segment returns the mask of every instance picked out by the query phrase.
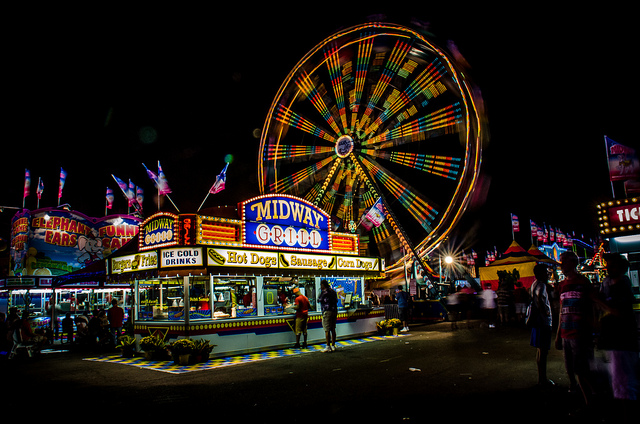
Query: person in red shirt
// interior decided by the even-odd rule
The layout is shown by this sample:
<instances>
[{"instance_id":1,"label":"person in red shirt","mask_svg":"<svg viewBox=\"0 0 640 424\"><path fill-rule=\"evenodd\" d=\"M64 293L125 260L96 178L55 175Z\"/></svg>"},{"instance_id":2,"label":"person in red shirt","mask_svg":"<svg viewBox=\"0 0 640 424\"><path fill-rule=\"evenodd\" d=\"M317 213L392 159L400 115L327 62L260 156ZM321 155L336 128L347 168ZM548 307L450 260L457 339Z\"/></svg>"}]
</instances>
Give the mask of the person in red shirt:
<instances>
[{"instance_id":1,"label":"person in red shirt","mask_svg":"<svg viewBox=\"0 0 640 424\"><path fill-rule=\"evenodd\" d=\"M302 349L307 347L307 328L308 314L310 307L310 303L307 297L302 294L299 288L294 288L292 293L296 296L294 302L294 308L296 311L295 318L295 326L294 330L296 337L296 343L293 348L301 348L300 342L301 334L303 337Z\"/></svg>"},{"instance_id":2,"label":"person in red shirt","mask_svg":"<svg viewBox=\"0 0 640 424\"><path fill-rule=\"evenodd\" d=\"M593 391L590 375L590 363L594 357L593 334L594 329L593 312L595 292L588 278L578 272L577 267L579 260L576 254L570 250L562 254L560 267L566 278L560 282L560 313L558 330L555 341L555 345L557 349L563 350L566 371L568 375L572 391L577 385L582 393L586 406L591 406Z\"/></svg>"},{"instance_id":3,"label":"person in red shirt","mask_svg":"<svg viewBox=\"0 0 640 424\"><path fill-rule=\"evenodd\" d=\"M119 337L122 333L123 324L124 318L124 311L120 306L119 308L117 299L112 299L112 307L107 310L107 316L112 337L112 342L117 343Z\"/></svg>"}]
</instances>

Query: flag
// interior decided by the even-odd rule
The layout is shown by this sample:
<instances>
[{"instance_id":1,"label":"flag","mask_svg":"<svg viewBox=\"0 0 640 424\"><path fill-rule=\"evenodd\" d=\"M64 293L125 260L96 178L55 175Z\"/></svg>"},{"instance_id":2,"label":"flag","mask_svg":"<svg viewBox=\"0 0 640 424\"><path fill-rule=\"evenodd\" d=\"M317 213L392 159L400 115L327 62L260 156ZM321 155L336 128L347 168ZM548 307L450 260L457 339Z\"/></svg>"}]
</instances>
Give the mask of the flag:
<instances>
[{"instance_id":1,"label":"flag","mask_svg":"<svg viewBox=\"0 0 640 424\"><path fill-rule=\"evenodd\" d=\"M112 176L126 197L126 195L128 188L127 184L123 181L114 175L112 173Z\"/></svg>"},{"instance_id":2,"label":"flag","mask_svg":"<svg viewBox=\"0 0 640 424\"><path fill-rule=\"evenodd\" d=\"M106 190L107 209L112 209L113 206L114 196L112 189L108 188Z\"/></svg>"},{"instance_id":3,"label":"flag","mask_svg":"<svg viewBox=\"0 0 640 424\"><path fill-rule=\"evenodd\" d=\"M171 189L169 187L164 174L161 167L160 162L158 162L158 174L155 173L147 168L143 162L143 165L150 179L153 180L156 187L160 195L165 195L171 193Z\"/></svg>"},{"instance_id":4,"label":"flag","mask_svg":"<svg viewBox=\"0 0 640 424\"><path fill-rule=\"evenodd\" d=\"M133 206L136 201L135 193L136 193L135 185L129 178L129 182L126 194L126 196L128 200L128 206Z\"/></svg>"},{"instance_id":5,"label":"flag","mask_svg":"<svg viewBox=\"0 0 640 424\"><path fill-rule=\"evenodd\" d=\"M157 186L159 194L162 195L170 194L172 192L169 186L164 173L162 170L159 160L158 162L158 167Z\"/></svg>"},{"instance_id":6,"label":"flag","mask_svg":"<svg viewBox=\"0 0 640 424\"><path fill-rule=\"evenodd\" d=\"M29 169L25 169L25 176L24 187L23 198L29 197L28 196L30 192L31 178Z\"/></svg>"},{"instance_id":7,"label":"flag","mask_svg":"<svg viewBox=\"0 0 640 424\"><path fill-rule=\"evenodd\" d=\"M609 167L610 181L623 181L640 178L640 162L636 150L630 147L620 144L605 136L605 140L608 164Z\"/></svg>"},{"instance_id":8,"label":"flag","mask_svg":"<svg viewBox=\"0 0 640 424\"><path fill-rule=\"evenodd\" d=\"M512 228L513 232L519 232L519 221L517 216L513 214L511 214L511 216Z\"/></svg>"},{"instance_id":9,"label":"flag","mask_svg":"<svg viewBox=\"0 0 640 424\"><path fill-rule=\"evenodd\" d=\"M62 196L63 187L64 187L66 179L67 174L62 167L60 170L59 193L58 194L58 198L59 200Z\"/></svg>"},{"instance_id":10,"label":"flag","mask_svg":"<svg viewBox=\"0 0 640 424\"><path fill-rule=\"evenodd\" d=\"M37 196L38 200L40 200L44 189L44 185L43 182L39 176L39 178L37 190Z\"/></svg>"},{"instance_id":11,"label":"flag","mask_svg":"<svg viewBox=\"0 0 640 424\"><path fill-rule=\"evenodd\" d=\"M156 186L157 186L158 182L158 177L155 173L148 169L144 163L142 164L146 171L149 178L153 180Z\"/></svg>"},{"instance_id":12,"label":"flag","mask_svg":"<svg viewBox=\"0 0 640 424\"><path fill-rule=\"evenodd\" d=\"M384 208L381 197L379 197L374 204L369 210L362 218L361 223L368 231L374 226L379 227L385 219Z\"/></svg>"},{"instance_id":13,"label":"flag","mask_svg":"<svg viewBox=\"0 0 640 424\"><path fill-rule=\"evenodd\" d=\"M224 168L216 178L216 180L212 186L209 192L212 194L215 194L223 190L224 190L226 183L226 172L229 163L226 163Z\"/></svg>"},{"instance_id":14,"label":"flag","mask_svg":"<svg viewBox=\"0 0 640 424\"><path fill-rule=\"evenodd\" d=\"M140 187L136 187L136 200L139 205L141 210L144 198L144 192L142 188Z\"/></svg>"},{"instance_id":15,"label":"flag","mask_svg":"<svg viewBox=\"0 0 640 424\"><path fill-rule=\"evenodd\" d=\"M530 221L531 234L533 238L534 237L537 238L537 227L536 223L531 220Z\"/></svg>"}]
</instances>

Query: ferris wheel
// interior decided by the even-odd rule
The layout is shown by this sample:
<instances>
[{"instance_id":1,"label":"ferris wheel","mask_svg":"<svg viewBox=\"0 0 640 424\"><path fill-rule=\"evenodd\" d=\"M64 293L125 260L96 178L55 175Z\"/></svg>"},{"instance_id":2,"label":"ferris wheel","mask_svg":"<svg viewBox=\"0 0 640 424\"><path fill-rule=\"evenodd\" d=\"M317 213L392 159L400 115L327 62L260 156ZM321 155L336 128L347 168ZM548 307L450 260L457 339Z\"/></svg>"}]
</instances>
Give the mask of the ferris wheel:
<instances>
[{"instance_id":1,"label":"ferris wheel","mask_svg":"<svg viewBox=\"0 0 640 424\"><path fill-rule=\"evenodd\" d=\"M334 230L361 233L361 246L386 259L388 269L400 264L405 254L423 257L435 249L461 217L478 178L481 159L481 124L480 101L463 71L451 56L420 33L407 27L384 23L367 23L340 31L322 41L306 54L290 72L279 89L270 107L261 136L258 163L260 193L288 193L310 201L331 215ZM388 214L382 224L367 231L360 224L362 218L379 198Z\"/></svg>"}]
</instances>

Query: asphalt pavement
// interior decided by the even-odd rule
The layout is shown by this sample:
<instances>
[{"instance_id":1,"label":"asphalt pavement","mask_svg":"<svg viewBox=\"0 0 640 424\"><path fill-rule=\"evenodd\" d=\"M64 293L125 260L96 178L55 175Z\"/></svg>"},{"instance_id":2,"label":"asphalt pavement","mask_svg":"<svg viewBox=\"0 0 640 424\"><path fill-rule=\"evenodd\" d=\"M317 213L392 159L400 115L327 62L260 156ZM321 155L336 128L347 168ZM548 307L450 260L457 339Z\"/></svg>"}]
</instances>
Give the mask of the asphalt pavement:
<instances>
[{"instance_id":1,"label":"asphalt pavement","mask_svg":"<svg viewBox=\"0 0 640 424\"><path fill-rule=\"evenodd\" d=\"M578 395L568 393L568 385L561 351L551 350L548 363L548 375L556 384L555 388L538 388L534 348L529 345L529 330L515 326L490 328L479 321L459 322L456 329L449 322L411 326L410 331L397 337L386 337L361 343L345 343L333 353L323 353L317 348L279 355L265 355L261 358L187 372L174 373L147 367L97 360L118 353L109 352L101 356L94 352L57 350L32 359L1 360L0 365L4 411L17 410L35 419L61 417L75 420L132 419L189 422L197 420L252 423L370 422L374 423L419 422L455 423L474 420L489 423L556 423L600 421L600 417L590 413L586 417L572 415L583 405Z\"/></svg>"}]
</instances>

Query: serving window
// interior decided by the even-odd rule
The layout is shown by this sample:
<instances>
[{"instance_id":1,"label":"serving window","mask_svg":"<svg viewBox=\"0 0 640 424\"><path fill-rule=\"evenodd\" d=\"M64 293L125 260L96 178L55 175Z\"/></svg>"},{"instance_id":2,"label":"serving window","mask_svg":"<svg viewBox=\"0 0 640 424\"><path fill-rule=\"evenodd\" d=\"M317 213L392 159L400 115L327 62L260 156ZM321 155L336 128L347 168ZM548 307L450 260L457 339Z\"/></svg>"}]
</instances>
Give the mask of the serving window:
<instances>
[{"instance_id":1,"label":"serving window","mask_svg":"<svg viewBox=\"0 0 640 424\"><path fill-rule=\"evenodd\" d=\"M234 319L249 317L285 315L295 313L293 307L295 299L294 288L298 288L310 301L311 311L319 311L317 300L320 288L318 278L305 278L230 276L189 276L185 287L185 277L156 278L137 282L137 321L185 321L188 316L189 321L202 320ZM349 307L357 298L358 286L358 279L346 278L327 278L338 294L339 308Z\"/></svg>"},{"instance_id":2,"label":"serving window","mask_svg":"<svg viewBox=\"0 0 640 424\"><path fill-rule=\"evenodd\" d=\"M139 281L137 295L138 315L137 319L142 321L159 320L175 320L184 319L184 285L182 279L178 278L168 278L164 279L159 279Z\"/></svg>"}]
</instances>

